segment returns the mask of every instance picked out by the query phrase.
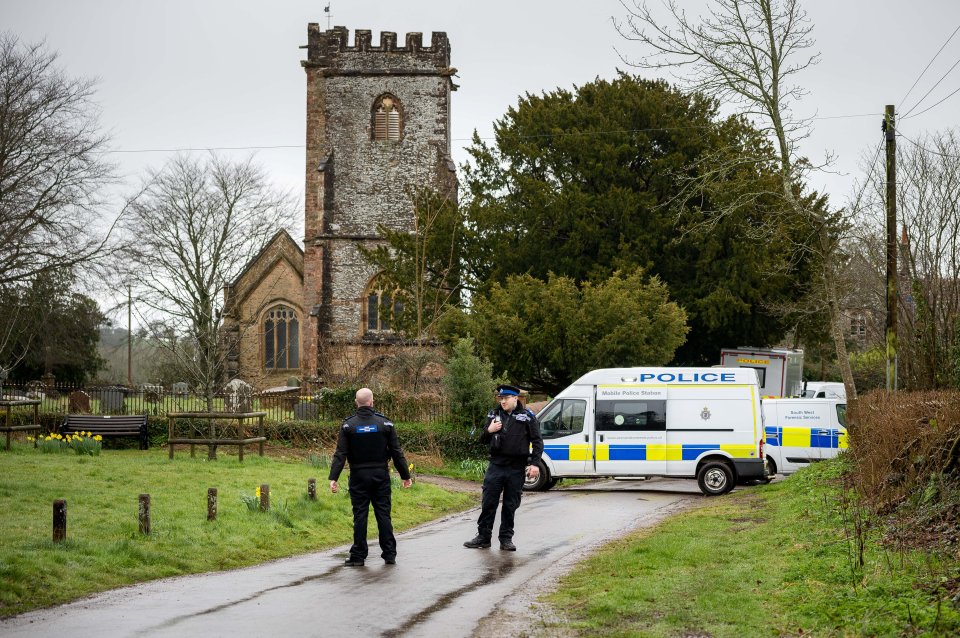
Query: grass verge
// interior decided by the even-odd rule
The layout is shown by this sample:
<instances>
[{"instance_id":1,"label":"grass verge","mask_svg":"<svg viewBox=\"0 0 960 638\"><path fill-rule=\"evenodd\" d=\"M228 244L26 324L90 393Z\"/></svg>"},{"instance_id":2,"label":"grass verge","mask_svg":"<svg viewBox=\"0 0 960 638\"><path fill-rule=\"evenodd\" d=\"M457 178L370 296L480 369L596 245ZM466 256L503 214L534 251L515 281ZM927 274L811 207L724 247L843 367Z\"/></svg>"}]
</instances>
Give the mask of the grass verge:
<instances>
[{"instance_id":1,"label":"grass verge","mask_svg":"<svg viewBox=\"0 0 960 638\"><path fill-rule=\"evenodd\" d=\"M243 463L220 450L220 461L206 462L204 448L196 459L182 453L170 462L164 450L106 450L97 457L41 453L22 443L9 452L0 452L0 575L0 618L64 602L95 592L157 578L240 567L351 542L352 516L344 474L339 494L330 494L324 464L247 455ZM450 493L431 485L417 483L410 489L393 491L393 523L401 530L474 505L475 495ZM67 542L52 543L52 501L61 498L67 501ZM145 537L138 532L138 494L151 494L152 534ZM259 484L270 485L272 511L265 513L249 509L242 499L253 497ZM218 487L218 519L206 521L208 487ZM306 495L307 478L317 478L317 501L310 501ZM370 514L371 537L376 534L375 518Z\"/></svg>"},{"instance_id":2,"label":"grass verge","mask_svg":"<svg viewBox=\"0 0 960 638\"><path fill-rule=\"evenodd\" d=\"M612 544L578 566L547 599L568 622L565 627L582 636L836 636L959 635L960 612L945 584L953 581L959 572L956 558L940 554L890 550L879 543L881 528L867 524L860 509L849 502L840 482L843 460L821 463L772 485L742 489Z\"/></svg>"}]
</instances>

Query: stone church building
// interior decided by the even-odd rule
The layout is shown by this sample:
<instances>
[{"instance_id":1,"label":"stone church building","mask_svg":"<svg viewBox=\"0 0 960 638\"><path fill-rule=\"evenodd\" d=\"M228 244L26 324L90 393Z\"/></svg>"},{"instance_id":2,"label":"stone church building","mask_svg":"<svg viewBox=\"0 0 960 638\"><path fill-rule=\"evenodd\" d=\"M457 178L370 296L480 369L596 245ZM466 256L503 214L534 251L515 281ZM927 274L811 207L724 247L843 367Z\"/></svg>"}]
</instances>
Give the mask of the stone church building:
<instances>
[{"instance_id":1,"label":"stone church building","mask_svg":"<svg viewBox=\"0 0 960 638\"><path fill-rule=\"evenodd\" d=\"M445 32L434 32L427 47L420 33L408 33L401 47L394 32L382 32L375 47L369 30L356 30L352 47L348 45L349 30L339 26L322 32L317 23L310 23L303 67L306 75L306 157L303 250L286 231L280 231L225 290L224 326L227 345L227 378L240 378L261 388L283 384L292 376L306 382L366 377L406 345L390 330L391 292L378 283L378 273L357 249L379 245L378 226L405 231L413 228L412 189L428 187L454 200L457 196L457 182L450 150L450 103L455 69L450 66L450 46Z\"/></svg>"}]
</instances>

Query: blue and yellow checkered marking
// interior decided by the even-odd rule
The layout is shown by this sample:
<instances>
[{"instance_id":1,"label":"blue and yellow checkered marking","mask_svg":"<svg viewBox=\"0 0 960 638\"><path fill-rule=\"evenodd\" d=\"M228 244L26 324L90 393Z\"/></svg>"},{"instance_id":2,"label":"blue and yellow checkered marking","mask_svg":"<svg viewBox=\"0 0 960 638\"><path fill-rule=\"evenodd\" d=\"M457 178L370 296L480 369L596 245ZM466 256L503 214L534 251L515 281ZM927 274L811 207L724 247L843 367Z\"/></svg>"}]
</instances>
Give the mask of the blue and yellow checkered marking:
<instances>
[{"instance_id":1,"label":"blue and yellow checkered marking","mask_svg":"<svg viewBox=\"0 0 960 638\"><path fill-rule=\"evenodd\" d=\"M772 426L766 426L765 431L766 444L771 446L825 448L847 449L847 435L845 431L835 429L817 428L813 429L807 428L796 428ZM826 430L828 434L820 434L818 430Z\"/></svg>"},{"instance_id":2,"label":"blue and yellow checkered marking","mask_svg":"<svg viewBox=\"0 0 960 638\"><path fill-rule=\"evenodd\" d=\"M710 443L706 444L622 444L597 444L596 449L596 461L694 461L705 453L713 451L722 451L734 458L756 458L757 450L753 445L733 445ZM577 444L565 445L549 444L544 446L544 452L554 461L588 461L592 459L592 447L588 444Z\"/></svg>"}]
</instances>

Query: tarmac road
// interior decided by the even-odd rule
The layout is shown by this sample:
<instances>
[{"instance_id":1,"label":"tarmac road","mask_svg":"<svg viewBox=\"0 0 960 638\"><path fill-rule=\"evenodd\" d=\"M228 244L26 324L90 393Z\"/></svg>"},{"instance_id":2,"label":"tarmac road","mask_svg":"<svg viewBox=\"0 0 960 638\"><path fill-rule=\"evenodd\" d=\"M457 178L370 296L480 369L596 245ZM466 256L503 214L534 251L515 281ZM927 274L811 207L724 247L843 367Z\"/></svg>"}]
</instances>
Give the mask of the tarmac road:
<instances>
[{"instance_id":1,"label":"tarmac road","mask_svg":"<svg viewBox=\"0 0 960 638\"><path fill-rule=\"evenodd\" d=\"M476 534L476 509L398 534L398 557L396 566L383 565L375 539L365 568L343 568L347 547L272 562L244 569L160 580L107 592L62 606L28 613L0 622L1 636L69 636L73 638L120 636L384 636L501 636L533 631L542 618L537 617L535 598L592 549L633 529L651 524L702 499L693 480L656 479L648 481L608 481L541 493L525 493L517 515L516 552L501 552L495 539L492 549L467 550L461 544Z\"/></svg>"}]
</instances>

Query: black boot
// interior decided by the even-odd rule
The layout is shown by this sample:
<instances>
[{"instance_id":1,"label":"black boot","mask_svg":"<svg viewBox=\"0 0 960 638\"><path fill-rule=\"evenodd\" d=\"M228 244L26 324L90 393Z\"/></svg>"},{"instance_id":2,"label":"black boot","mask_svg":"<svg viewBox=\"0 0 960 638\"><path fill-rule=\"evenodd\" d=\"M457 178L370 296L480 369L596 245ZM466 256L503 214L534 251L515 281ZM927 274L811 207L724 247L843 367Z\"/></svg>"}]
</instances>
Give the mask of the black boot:
<instances>
[{"instance_id":1,"label":"black boot","mask_svg":"<svg viewBox=\"0 0 960 638\"><path fill-rule=\"evenodd\" d=\"M479 535L463 544L465 548L487 548L491 547L491 542L489 538L485 538Z\"/></svg>"}]
</instances>

